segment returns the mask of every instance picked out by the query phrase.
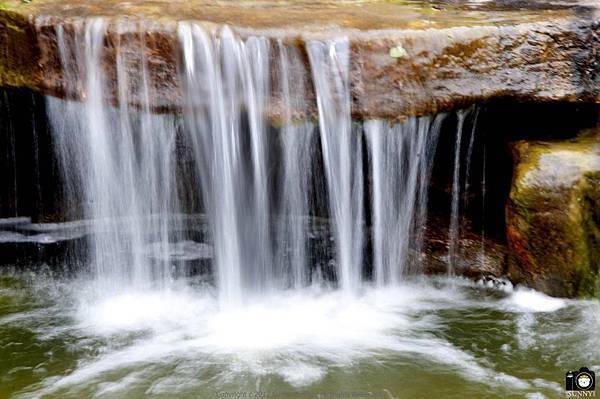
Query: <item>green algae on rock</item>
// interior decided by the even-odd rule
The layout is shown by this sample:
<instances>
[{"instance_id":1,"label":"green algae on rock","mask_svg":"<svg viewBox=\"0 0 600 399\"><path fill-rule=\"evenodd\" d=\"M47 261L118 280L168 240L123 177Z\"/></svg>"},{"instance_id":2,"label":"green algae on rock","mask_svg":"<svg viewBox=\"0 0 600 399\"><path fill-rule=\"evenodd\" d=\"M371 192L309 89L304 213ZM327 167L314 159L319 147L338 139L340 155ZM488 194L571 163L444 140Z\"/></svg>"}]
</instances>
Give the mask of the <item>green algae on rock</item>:
<instances>
[{"instance_id":1,"label":"green algae on rock","mask_svg":"<svg viewBox=\"0 0 600 399\"><path fill-rule=\"evenodd\" d=\"M597 296L600 292L600 131L587 131L576 139L559 142L535 142L519 141L513 145L515 168L512 186L506 212L508 245L510 249L509 275L514 281L526 283L535 288L556 296Z\"/></svg>"}]
</instances>

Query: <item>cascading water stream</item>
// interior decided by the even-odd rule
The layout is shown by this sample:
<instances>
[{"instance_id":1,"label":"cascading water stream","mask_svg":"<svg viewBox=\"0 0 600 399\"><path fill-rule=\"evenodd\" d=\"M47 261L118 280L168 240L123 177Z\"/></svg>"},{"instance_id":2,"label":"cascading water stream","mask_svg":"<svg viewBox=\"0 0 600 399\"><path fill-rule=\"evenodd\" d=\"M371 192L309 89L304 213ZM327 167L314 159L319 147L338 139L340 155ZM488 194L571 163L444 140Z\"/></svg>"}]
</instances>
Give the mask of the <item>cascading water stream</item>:
<instances>
[{"instance_id":1,"label":"cascading water stream","mask_svg":"<svg viewBox=\"0 0 600 399\"><path fill-rule=\"evenodd\" d=\"M410 118L399 124L376 119L353 124L351 116L349 40L309 41L306 46L310 72L298 47L256 36L242 39L228 27L208 29L193 23L179 23L177 29L181 58L177 68L182 89L181 114L154 114L156 86L145 55L144 27L128 22L118 30L134 32L134 39L116 41L114 61L107 59L105 39L109 26L102 18L77 22L71 36L58 24L56 35L69 92L82 91L83 103L48 98L48 109L57 151L65 176L67 197L82 197L84 218L92 220L96 233L90 239L95 278L110 289L144 289L151 286L166 287L181 275L174 260L181 249L211 243L212 266L222 307L234 307L263 292L288 287L299 289L315 282L313 272L324 274L307 242L315 240L308 217L315 212L311 191L319 174L324 174L335 260L317 259L334 265L334 275L343 293L358 294L368 271L362 259L366 241L371 239L373 252L373 279L378 286L398 285L408 272L417 272L422 248L427 215L427 194L438 138L445 116ZM282 101L281 127L275 132L266 116L276 89ZM318 127L301 117L309 113L308 91L311 77L317 99ZM458 180L455 176L452 219L457 221ZM205 212L208 229L197 226L202 222L188 214ZM367 205L373 223L367 235L364 210ZM314 163L319 144L323 158L323 171ZM460 111L457 135L459 141L466 111ZM270 161L275 155L282 167L274 174ZM118 105L109 104L106 99L111 92L117 94ZM455 162L455 174L460 175L458 158ZM114 62L114 82L109 73ZM455 237L456 222L450 227ZM368 197L362 194L369 187Z\"/></svg>"},{"instance_id":2,"label":"cascading water stream","mask_svg":"<svg viewBox=\"0 0 600 399\"><path fill-rule=\"evenodd\" d=\"M448 275L454 275L458 255L460 232L459 210L460 200L460 180L461 158L461 150L463 130L465 119L469 110L461 110L457 112L457 124L455 140L455 144L452 180L452 186L451 207L448 246Z\"/></svg>"},{"instance_id":3,"label":"cascading water stream","mask_svg":"<svg viewBox=\"0 0 600 399\"><path fill-rule=\"evenodd\" d=\"M352 127L349 78L349 44L347 39L341 39L329 42L310 41L307 47L317 99L321 143L328 189L329 205L335 237L337 270L340 287L347 292L354 293L360 289L362 279L363 225L363 188L361 135Z\"/></svg>"},{"instance_id":4,"label":"cascading water stream","mask_svg":"<svg viewBox=\"0 0 600 399\"><path fill-rule=\"evenodd\" d=\"M481 224L481 247L480 251L481 263L484 264L486 257L486 218L486 183L487 179L486 174L486 165L487 151L485 143L483 147L482 164L482 170L481 193L482 198L481 201L481 213L482 217Z\"/></svg>"},{"instance_id":5,"label":"cascading water stream","mask_svg":"<svg viewBox=\"0 0 600 399\"><path fill-rule=\"evenodd\" d=\"M309 266L307 260L307 233L309 228L304 219L309 213L309 201L311 173L315 143L315 126L310 122L302 121L294 122L290 109L306 111L308 105L304 94L306 90L306 74L297 68L289 68L302 64L301 55L297 48L284 45L280 39L277 43L279 55L279 67L281 75L282 97L287 106L284 118L287 122L281 129L282 154L283 172L281 184L282 190L279 213L282 217L279 226L276 247L278 248L276 262L280 266L276 276L296 289L305 286L309 283Z\"/></svg>"},{"instance_id":6,"label":"cascading water stream","mask_svg":"<svg viewBox=\"0 0 600 399\"><path fill-rule=\"evenodd\" d=\"M308 195L311 176L314 128L311 122L291 123L293 115L286 113L281 131L281 158L284 166L278 191L280 212L284 215L278 229L273 233L270 201L271 177L267 171L269 138L265 112L269 104L269 45L266 39L253 37L241 41L228 27L215 31L208 31L195 24L180 23L178 32L183 58L180 68L184 96L182 102L183 117L153 114L153 84L144 57L137 64L133 58L145 54L143 34L133 43L117 43L115 64L116 81L112 83L104 67L106 24L101 18L77 23L73 35L67 36L59 24L56 34L66 81L72 82L71 92L83 88L84 102L79 103L48 98L48 111L55 139L56 152L65 173L65 197L72 198L81 193L84 217L94 220L96 233L90 240L96 279L106 281L108 287L139 288L152 284L166 285L176 276L168 256L174 244L193 239L187 232L197 227L172 216L195 209L184 206L190 196L200 198L209 221L209 239L213 247L215 269L222 305L240 304L245 294L286 286L300 287L309 283L309 267L306 262L307 225L298 221L310 213ZM296 48L279 43L279 83L285 102L302 111L307 107L302 59ZM148 247L163 255L165 262L148 262ZM118 106L114 107L104 100L109 89L118 93ZM129 105L133 97L140 99L141 105L134 109ZM188 180L178 179L182 169Z\"/></svg>"},{"instance_id":7,"label":"cascading water stream","mask_svg":"<svg viewBox=\"0 0 600 399\"><path fill-rule=\"evenodd\" d=\"M450 216L450 222L448 238L448 274L453 275L455 270L460 248L459 242L461 233L461 223L460 218L461 198L463 208L466 209L468 205L468 198L471 179L471 164L475 142L477 123L479 116L480 108L471 108L457 111L457 124L455 140L452 181L451 209ZM471 112L473 114L468 144L465 156L465 165L464 180L461 197L461 163L463 131L466 119ZM484 191L485 179L482 185Z\"/></svg>"},{"instance_id":8,"label":"cascading water stream","mask_svg":"<svg viewBox=\"0 0 600 399\"><path fill-rule=\"evenodd\" d=\"M409 248L420 250L422 235L419 231L425 219L426 195L431 165L428 158L433 156L441 123L441 118L436 119L432 125L430 117L410 118L407 122L390 126L386 121L366 121L365 128L371 168L371 213L373 218L374 280L378 286L398 285L409 264Z\"/></svg>"},{"instance_id":9,"label":"cascading water stream","mask_svg":"<svg viewBox=\"0 0 600 399\"><path fill-rule=\"evenodd\" d=\"M267 189L266 158L266 124L264 120L269 78L267 68L268 48L264 39L250 38L245 42L240 41L228 27L211 35L196 25L183 23L179 27L179 38L182 45L184 60L182 79L186 92L183 106L187 137L194 154L203 197L207 204L213 244L215 249L215 266L218 271L220 292L224 303L234 304L242 302L242 290L264 290L271 283L272 267L271 243L269 229L269 205ZM251 151L250 162L244 157L244 135L249 132ZM248 118L248 132L242 128L244 114Z\"/></svg>"},{"instance_id":10,"label":"cascading water stream","mask_svg":"<svg viewBox=\"0 0 600 399\"><path fill-rule=\"evenodd\" d=\"M419 160L419 177L418 204L415 217L414 248L418 258L417 266L420 266L423 254L423 244L427 226L428 196L429 185L433 168L434 159L438 145L439 137L442 125L448 114L443 113L435 116L430 129L424 151Z\"/></svg>"},{"instance_id":11,"label":"cascading water stream","mask_svg":"<svg viewBox=\"0 0 600 399\"><path fill-rule=\"evenodd\" d=\"M463 208L466 210L469 204L469 192L471 185L471 167L476 138L476 132L479 116L481 109L475 107L472 123L468 148L466 155L465 177L463 191ZM479 256L480 263L484 266L485 264L485 215L486 175L485 177L486 170L486 154L485 141L482 144L482 164L481 187L481 246Z\"/></svg>"},{"instance_id":12,"label":"cascading water stream","mask_svg":"<svg viewBox=\"0 0 600 399\"><path fill-rule=\"evenodd\" d=\"M468 204L468 198L469 190L471 182L471 165L473 153L475 142L477 123L479 116L480 108L476 108L474 112L473 120L471 128L469 142L466 156L465 177L463 192L463 199L464 207L466 208Z\"/></svg>"},{"instance_id":13,"label":"cascading water stream","mask_svg":"<svg viewBox=\"0 0 600 399\"><path fill-rule=\"evenodd\" d=\"M145 236L154 235L154 240L165 243L175 238L165 224L165 216L178 212L178 205L173 197L175 180L173 162L175 123L173 117L153 115L148 106L133 112L123 100L118 109L107 106L103 95L116 84L121 98L129 97L132 93L126 93L133 85L123 73L117 73L118 82L109 82L101 69L106 25L102 19L95 19L83 24L75 24L76 33L68 40L61 27L57 27L57 40L66 81L74 85L79 81L83 84L85 100L82 104L48 98L48 111L50 123L54 133L56 151L65 174L67 197L82 198L84 217L94 220L94 239L90 240L93 273L105 289L132 287L142 288L151 285L163 285L170 278L168 262L151 262L147 261ZM134 72L142 77L147 76L143 65ZM164 245L159 250L168 258L169 246ZM120 59L118 70L128 60ZM139 93L149 100L150 93ZM143 86L140 90L147 90L147 82Z\"/></svg>"}]
</instances>

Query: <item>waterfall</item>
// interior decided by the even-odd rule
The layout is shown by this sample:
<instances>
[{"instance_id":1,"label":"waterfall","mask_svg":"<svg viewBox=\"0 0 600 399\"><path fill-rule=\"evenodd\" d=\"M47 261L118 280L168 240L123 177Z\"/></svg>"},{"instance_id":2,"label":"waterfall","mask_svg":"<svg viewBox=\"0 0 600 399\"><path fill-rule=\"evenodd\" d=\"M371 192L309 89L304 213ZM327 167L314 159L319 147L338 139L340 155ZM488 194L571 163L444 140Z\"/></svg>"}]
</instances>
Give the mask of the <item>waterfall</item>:
<instances>
[{"instance_id":1,"label":"waterfall","mask_svg":"<svg viewBox=\"0 0 600 399\"><path fill-rule=\"evenodd\" d=\"M301 55L297 48L284 45L280 39L277 44L279 55L279 67L281 74L282 95L284 102L288 105L284 118L286 122L281 129L281 139L283 172L280 185L283 189L281 194L279 215L283 216L279 226L276 244L278 248L277 263L279 267L278 276L292 287L299 288L309 283L309 266L307 262L307 233L309 228L304 219L309 213L309 200L312 164L315 148L315 127L310 121L294 122L290 109L306 110L308 105L304 94L307 86L306 75L299 68L294 69L289 67L301 65Z\"/></svg>"},{"instance_id":2,"label":"waterfall","mask_svg":"<svg viewBox=\"0 0 600 399\"><path fill-rule=\"evenodd\" d=\"M314 130L311 122L292 123L293 115L286 113L280 134L283 171L278 189L283 227L272 232L271 177L268 171L270 126L266 119L271 80L269 62L271 47L266 38L252 37L242 40L228 28L208 31L193 23L180 23L177 32L181 48L180 79L184 92L181 104L182 116L153 114L154 85L145 59L136 63L134 57L145 54L143 34L133 43L117 43L115 65L117 82L112 82L104 65L106 55L104 45L107 27L103 19L95 19L77 23L75 33L68 37L60 24L55 30L66 82L72 82L71 91L83 90L83 103L48 98L47 107L58 157L65 174L65 189L69 198L80 197L84 203L83 216L94 221L96 233L91 240L94 275L108 286L146 286L151 283L165 285L176 276L169 255L175 244L193 239L186 231L198 228L173 215L200 209L208 215L208 238L212 246L219 293L223 304L240 304L247 293L263 291L282 284L300 287L309 283L306 250L307 231L301 217L309 214L309 191ZM279 86L286 102L298 109L305 109L303 62L297 48L280 43L278 50L280 63ZM148 262L148 247L163 255L164 262ZM106 99L111 90L118 94L118 105L109 104ZM129 106L132 98L141 99L140 107ZM278 242L288 243L285 249Z\"/></svg>"},{"instance_id":3,"label":"waterfall","mask_svg":"<svg viewBox=\"0 0 600 399\"><path fill-rule=\"evenodd\" d=\"M455 141L452 180L450 220L448 243L448 275L454 275L459 250L460 230L461 230L460 219L461 185L461 171L462 139L465 121L469 114L473 113L468 145L465 156L465 166L463 190L462 196L463 208L466 209L468 205L468 198L471 179L470 175L471 169L471 162L473 154L477 125L480 109L472 107L471 108L457 111L457 123ZM485 176L483 176L482 188L485 198ZM483 168L485 174L485 147L484 150L484 164Z\"/></svg>"},{"instance_id":4,"label":"waterfall","mask_svg":"<svg viewBox=\"0 0 600 399\"><path fill-rule=\"evenodd\" d=\"M429 169L432 165L427 161L432 157L441 125L440 119L432 124L430 116L419 118L410 118L407 122L390 126L386 121L369 121L365 123L365 130L369 151L371 171L371 213L373 220L374 279L377 285L398 284L408 265L410 247L420 250L422 235L417 230L424 224L426 204L426 191L429 180Z\"/></svg>"},{"instance_id":5,"label":"waterfall","mask_svg":"<svg viewBox=\"0 0 600 399\"><path fill-rule=\"evenodd\" d=\"M419 256L417 266L419 266L422 260L423 244L427 226L428 192L433 166L435 156L442 124L448 115L442 112L435 117L428 133L425 149L420 158L419 173L419 183L417 208L415 218L415 228L414 239L415 253Z\"/></svg>"},{"instance_id":6,"label":"waterfall","mask_svg":"<svg viewBox=\"0 0 600 399\"><path fill-rule=\"evenodd\" d=\"M486 220L485 216L486 208L485 204L486 198L486 164L487 150L484 142L483 148L482 163L482 178L481 185L482 183L481 192L482 196L481 211L482 218L481 223L481 260L483 266L486 258L486 252L485 248L486 244L486 235L485 224Z\"/></svg>"},{"instance_id":7,"label":"waterfall","mask_svg":"<svg viewBox=\"0 0 600 399\"><path fill-rule=\"evenodd\" d=\"M147 102L141 110L131 111L126 100L133 85L129 78L134 74L148 80L148 74L143 64L126 76L121 69L126 60L122 59L118 63L117 83L110 81L101 69L106 25L102 19L93 19L84 24L77 24L75 34L68 39L61 27L57 27L57 41L66 82L75 86L77 81L82 82L85 101L78 103L48 98L48 116L55 140L55 149L65 174L67 196L82 198L84 218L95 219L95 236L90 242L92 272L107 289L132 286L143 287L153 284L164 284L170 277L169 264L165 262L148 262L146 253L149 242L162 242L161 253L168 257L169 251L168 241L177 239L167 225L166 214L179 212L175 196L174 137L177 127L173 117L156 115L150 112L149 102L151 97L146 82L138 89ZM121 101L117 109L106 105L104 96L116 84Z\"/></svg>"},{"instance_id":8,"label":"waterfall","mask_svg":"<svg viewBox=\"0 0 600 399\"><path fill-rule=\"evenodd\" d=\"M188 249L200 251L209 259L221 307L237 306L264 292L288 288L299 289L315 283L314 273L334 278L345 295L359 292L372 264L372 277L377 286L398 285L407 274L417 272L426 228L428 188L441 127L446 115L411 117L402 122L372 120L352 122L349 41L345 38L328 41L309 41L303 49L279 39L252 36L243 38L226 26L208 28L188 21L177 24L177 80L182 90L177 112L161 114L156 76L146 55L151 44L141 23L115 21L116 31L129 33L109 39L108 31L115 28L103 19L75 21L72 28L56 24L56 40L68 93L79 93L81 102L47 97L47 108L57 158L63 171L65 196L93 228L89 239L92 279L102 291L168 287L183 274ZM457 238L461 137L466 111L459 111L456 140L451 235ZM314 234L315 216L328 215L330 238ZM332 248L335 260L313 248L315 239ZM279 125L273 126L268 112L278 109ZM326 199L327 215L314 198ZM317 110L317 122L307 117L313 108ZM317 102L307 95L313 88ZM319 188L321 174L327 184Z\"/></svg>"},{"instance_id":9,"label":"waterfall","mask_svg":"<svg viewBox=\"0 0 600 399\"><path fill-rule=\"evenodd\" d=\"M469 143L466 156L465 177L463 192L463 205L464 209L467 209L469 204L469 191L471 184L471 178L470 173L476 134L477 124L480 112L480 108L475 108L471 129ZM486 154L485 143L484 141L482 151L482 162L481 193L482 197L481 210L481 241L479 258L482 266L485 266L485 199L486 181L485 170Z\"/></svg>"},{"instance_id":10,"label":"waterfall","mask_svg":"<svg viewBox=\"0 0 600 399\"><path fill-rule=\"evenodd\" d=\"M269 48L264 38L251 37L244 42L238 39L228 27L210 34L194 24L180 23L178 32L184 55L182 79L185 88L184 103L187 140L193 150L203 195L207 205L215 254L215 266L218 271L220 292L224 303L240 303L242 290L263 290L268 288L272 271L272 252L269 223L269 203L266 166L266 123L264 113L267 102L269 74L267 61ZM250 144L250 156L248 161L244 146L248 140ZM249 127L244 129L245 121Z\"/></svg>"},{"instance_id":11,"label":"waterfall","mask_svg":"<svg viewBox=\"0 0 600 399\"><path fill-rule=\"evenodd\" d=\"M459 213L460 191L461 148L464 123L469 110L460 110L457 114L457 124L455 140L454 158L452 180L452 186L451 207L449 233L448 270L448 275L453 275L455 270L458 253L459 240L460 236Z\"/></svg>"},{"instance_id":12,"label":"waterfall","mask_svg":"<svg viewBox=\"0 0 600 399\"><path fill-rule=\"evenodd\" d=\"M463 192L463 197L464 207L466 208L468 204L468 193L470 186L471 179L470 178L471 164L473 153L476 133L477 123L479 116L480 108L476 108L474 112L473 120L470 133L470 137L466 156L465 177Z\"/></svg>"},{"instance_id":13,"label":"waterfall","mask_svg":"<svg viewBox=\"0 0 600 399\"><path fill-rule=\"evenodd\" d=\"M328 190L330 214L335 234L337 270L341 288L348 292L355 292L360 288L362 276L361 272L363 243L363 188L361 135L352 125L350 100L349 73L349 44L347 39L340 39L329 42L310 41L307 45L317 99L320 133Z\"/></svg>"}]
</instances>

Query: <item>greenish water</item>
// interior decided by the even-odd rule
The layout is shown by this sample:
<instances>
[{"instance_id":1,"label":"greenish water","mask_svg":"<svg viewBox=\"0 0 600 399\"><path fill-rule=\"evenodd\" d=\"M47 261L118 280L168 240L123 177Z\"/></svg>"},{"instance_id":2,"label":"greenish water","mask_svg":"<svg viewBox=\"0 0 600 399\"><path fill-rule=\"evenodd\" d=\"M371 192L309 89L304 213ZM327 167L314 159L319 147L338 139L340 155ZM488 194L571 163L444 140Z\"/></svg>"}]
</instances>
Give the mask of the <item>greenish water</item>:
<instances>
[{"instance_id":1,"label":"greenish water","mask_svg":"<svg viewBox=\"0 0 600 399\"><path fill-rule=\"evenodd\" d=\"M179 397L184 398L249 397L288 398L562 398L565 371L584 366L600 372L600 302L553 299L536 292L484 286L460 280L417 280L393 289L366 289L358 297L349 297L337 291L315 287L301 291L282 292L249 300L243 309L220 309L210 288L200 282L176 281L169 290L119 293L97 292L89 283L28 273L3 273L0 278L0 397L97 398Z\"/></svg>"}]
</instances>

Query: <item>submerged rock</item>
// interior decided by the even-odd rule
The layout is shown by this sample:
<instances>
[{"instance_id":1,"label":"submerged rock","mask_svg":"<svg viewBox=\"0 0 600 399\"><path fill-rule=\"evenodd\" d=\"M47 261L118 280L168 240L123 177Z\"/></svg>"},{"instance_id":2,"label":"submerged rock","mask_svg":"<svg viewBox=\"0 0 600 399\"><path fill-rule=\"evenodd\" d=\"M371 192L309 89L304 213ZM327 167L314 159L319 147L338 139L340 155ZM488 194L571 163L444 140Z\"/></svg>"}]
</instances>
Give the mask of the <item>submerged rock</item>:
<instances>
[{"instance_id":1,"label":"submerged rock","mask_svg":"<svg viewBox=\"0 0 600 399\"><path fill-rule=\"evenodd\" d=\"M513 147L515 166L513 182L506 210L507 235L510 252L509 275L513 281L524 282L537 289L556 296L591 296L600 294L600 131L589 131L574 140L558 142L516 142Z\"/></svg>"}]
</instances>

